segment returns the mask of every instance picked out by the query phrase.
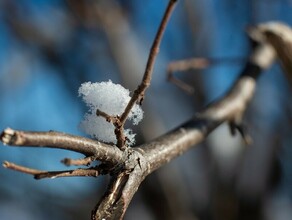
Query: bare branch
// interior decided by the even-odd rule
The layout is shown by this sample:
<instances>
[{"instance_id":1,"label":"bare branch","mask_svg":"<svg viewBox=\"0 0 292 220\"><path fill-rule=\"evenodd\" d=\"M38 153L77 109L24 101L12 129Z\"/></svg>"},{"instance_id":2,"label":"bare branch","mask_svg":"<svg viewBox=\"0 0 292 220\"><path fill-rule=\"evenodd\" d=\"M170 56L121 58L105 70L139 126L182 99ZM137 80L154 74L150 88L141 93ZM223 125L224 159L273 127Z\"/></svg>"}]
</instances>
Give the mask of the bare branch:
<instances>
[{"instance_id":1,"label":"bare branch","mask_svg":"<svg viewBox=\"0 0 292 220\"><path fill-rule=\"evenodd\" d=\"M86 156L91 156L98 160L105 162L108 162L113 164L117 164L123 161L123 153L117 148L113 146L109 145L90 139L78 136L71 135L59 132L54 131L44 132L35 132L19 131L8 128L1 133L0 138L4 144L18 146L44 147L55 148L73 151L84 154Z\"/></svg>"},{"instance_id":2,"label":"bare branch","mask_svg":"<svg viewBox=\"0 0 292 220\"><path fill-rule=\"evenodd\" d=\"M141 84L138 87L135 91L133 95L124 112L121 117L121 121L123 124L126 120L131 110L135 103L143 101L143 97L146 90L149 86L151 81L153 70L157 54L158 54L161 41L162 38L167 24L174 9L175 5L177 1L175 0L170 0L162 20L150 51L146 67Z\"/></svg>"},{"instance_id":3,"label":"bare branch","mask_svg":"<svg viewBox=\"0 0 292 220\"><path fill-rule=\"evenodd\" d=\"M136 176L128 169L129 173L127 176L123 171L119 176L114 179L110 188L97 207L96 211L94 212L93 219L98 219L102 218L109 219L121 219L133 195L133 190L128 192L126 187L129 182L128 178L135 176L132 183L136 188L147 175L183 153L195 145L201 142L217 127L225 121L239 126L242 122L243 115L253 95L256 84L256 80L260 73L271 65L275 58L275 53L272 47L264 42L260 42L262 43L255 49L241 75L237 81L227 94L222 98L212 103L199 113L192 119L178 128L159 138L151 142L141 146L135 149L136 152L140 151L140 155L137 156L137 159L130 161L139 161L139 166L141 170ZM136 164L135 168L139 167ZM145 173L142 176L141 172Z\"/></svg>"},{"instance_id":4,"label":"bare branch","mask_svg":"<svg viewBox=\"0 0 292 220\"><path fill-rule=\"evenodd\" d=\"M264 42L259 42L261 43L253 52L250 59L239 78L234 85L226 95L217 101L210 104L203 110L195 115L195 117L178 128L159 138L151 142L140 147L144 152L144 156L149 163L151 172L157 169L174 158L182 154L193 146L203 141L208 135L212 131L221 124L226 121L235 123L239 126L241 124L243 115L252 97L255 90L257 76L272 64L275 58L275 52L271 46Z\"/></svg>"},{"instance_id":5,"label":"bare branch","mask_svg":"<svg viewBox=\"0 0 292 220\"><path fill-rule=\"evenodd\" d=\"M242 62L247 60L243 58L206 58L198 57L194 58L181 60L170 62L167 68L167 80L174 84L175 85L189 94L193 94L194 92L194 88L185 82L179 79L174 76L174 72L180 71L186 71L192 69L203 69L211 65L214 65L220 63L228 63L232 64Z\"/></svg>"},{"instance_id":6,"label":"bare branch","mask_svg":"<svg viewBox=\"0 0 292 220\"><path fill-rule=\"evenodd\" d=\"M270 22L258 26L258 28L259 32L265 36L267 40L273 47L276 51L281 64L283 68L284 72L290 83L291 86L292 84L292 29L288 26L282 23L276 22Z\"/></svg>"},{"instance_id":7,"label":"bare branch","mask_svg":"<svg viewBox=\"0 0 292 220\"><path fill-rule=\"evenodd\" d=\"M79 159L63 158L65 159L61 160L61 163L65 164L66 166L70 166L74 165L76 166L87 165L85 166L91 165L89 164L95 160L95 157L86 157L84 158Z\"/></svg>"},{"instance_id":8,"label":"bare branch","mask_svg":"<svg viewBox=\"0 0 292 220\"><path fill-rule=\"evenodd\" d=\"M114 124L119 123L120 119L119 121L119 117L116 116L112 116L98 109L96 111L96 115L99 116L100 116L106 119L106 121Z\"/></svg>"},{"instance_id":9,"label":"bare branch","mask_svg":"<svg viewBox=\"0 0 292 220\"><path fill-rule=\"evenodd\" d=\"M180 80L174 76L174 72L179 71L186 71L190 69L202 69L207 67L208 65L209 67L209 62L207 59L201 58L194 58L190 59L174 61L168 64L167 71L167 80L171 82L175 85L190 94L193 94L194 92L194 88L188 84Z\"/></svg>"},{"instance_id":10,"label":"bare branch","mask_svg":"<svg viewBox=\"0 0 292 220\"><path fill-rule=\"evenodd\" d=\"M97 177L101 174L100 173L98 169L93 167L94 168L89 168L85 169L81 168L73 170L57 171L50 171L38 174L35 174L34 177L36 179L52 178L67 177Z\"/></svg>"},{"instance_id":11,"label":"bare branch","mask_svg":"<svg viewBox=\"0 0 292 220\"><path fill-rule=\"evenodd\" d=\"M33 169L15 164L7 161L6 161L4 162L3 163L3 167L27 174L33 175L35 179L53 178L66 177L87 177L92 176L90 177L95 177L99 176L101 172L100 173L99 167L93 167L85 169L66 170L64 171L45 171L34 169Z\"/></svg>"},{"instance_id":12,"label":"bare branch","mask_svg":"<svg viewBox=\"0 0 292 220\"><path fill-rule=\"evenodd\" d=\"M186 93L190 94L190 95L194 93L194 88L192 86L185 82L179 79L174 76L173 72L169 71L167 73L167 80L175 85L179 88L186 92Z\"/></svg>"},{"instance_id":13,"label":"bare branch","mask_svg":"<svg viewBox=\"0 0 292 220\"><path fill-rule=\"evenodd\" d=\"M257 78L260 73L271 65L275 58L274 50L268 44L261 44L255 50L241 75L235 84L226 95L226 96L211 104L189 121L173 131L151 142L129 151L128 158L124 163L129 165L124 167L125 170L114 176L109 188L104 196L98 204L96 208L92 213L92 219L122 219L127 208L134 194L145 177L174 158L182 154L196 144L204 140L211 131L225 121L240 123L244 112L254 92Z\"/></svg>"},{"instance_id":14,"label":"bare branch","mask_svg":"<svg viewBox=\"0 0 292 220\"><path fill-rule=\"evenodd\" d=\"M206 58L197 57L195 58L181 60L173 61L169 63L167 68L169 73L170 72L181 71L185 71L191 69L203 69L209 66L211 62L211 60Z\"/></svg>"},{"instance_id":15,"label":"bare branch","mask_svg":"<svg viewBox=\"0 0 292 220\"><path fill-rule=\"evenodd\" d=\"M103 197L92 212L92 219L95 220L101 219L114 220L119 220L123 219L123 217L132 198L138 189L139 186L144 179L149 173L149 164L145 159L142 154L135 150L130 150L129 148L127 160L125 161L125 165L124 170L114 175L112 179L108 189Z\"/></svg>"},{"instance_id":16,"label":"bare branch","mask_svg":"<svg viewBox=\"0 0 292 220\"><path fill-rule=\"evenodd\" d=\"M134 93L120 118L120 123L116 125L116 131L115 131L117 138L117 146L122 149L124 148L125 140L124 133L124 129L123 127L128 116L130 112L134 105L138 102L141 104L143 100L146 89L149 87L151 80L154 66L157 55L159 51L160 44L167 24L174 9L176 4L177 0L170 0L165 12L163 18L159 27L152 46L149 55L145 70L141 84L138 87L134 92Z\"/></svg>"}]
</instances>

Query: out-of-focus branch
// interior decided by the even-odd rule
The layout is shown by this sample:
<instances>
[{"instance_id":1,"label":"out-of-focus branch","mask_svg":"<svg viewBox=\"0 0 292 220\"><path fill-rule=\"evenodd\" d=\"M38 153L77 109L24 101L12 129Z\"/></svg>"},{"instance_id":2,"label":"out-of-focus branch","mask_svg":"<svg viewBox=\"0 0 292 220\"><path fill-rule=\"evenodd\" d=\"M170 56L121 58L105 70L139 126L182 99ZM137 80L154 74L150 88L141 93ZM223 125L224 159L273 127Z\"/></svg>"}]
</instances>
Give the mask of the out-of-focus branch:
<instances>
[{"instance_id":1,"label":"out-of-focus branch","mask_svg":"<svg viewBox=\"0 0 292 220\"><path fill-rule=\"evenodd\" d=\"M238 126L242 126L242 117L254 93L257 78L262 71L270 67L275 58L275 51L269 44L264 41L259 44L254 50L246 66L243 70L242 73L234 85L226 95L217 101L210 104L203 110L195 115L194 118L184 124L173 131L145 145L141 146L144 152L144 156L150 165L150 172L151 172L157 169L174 158L180 155L196 144L202 142L208 135L212 131L217 127L224 122L232 123Z\"/></svg>"},{"instance_id":2,"label":"out-of-focus branch","mask_svg":"<svg viewBox=\"0 0 292 220\"><path fill-rule=\"evenodd\" d=\"M276 22L270 22L258 26L258 29L260 33L264 35L269 43L273 46L276 51L281 64L283 68L285 74L289 81L291 86L292 86L292 29L288 26L282 23Z\"/></svg>"},{"instance_id":3,"label":"out-of-focus branch","mask_svg":"<svg viewBox=\"0 0 292 220\"><path fill-rule=\"evenodd\" d=\"M180 80L174 76L174 72L179 71L186 71L190 69L202 69L207 67L208 65L209 67L209 62L207 59L201 58L191 58L193 59L188 59L184 60L174 61L170 63L169 64L167 68L167 79L170 83L171 82L183 90L190 94L193 94L194 92L194 88L188 84Z\"/></svg>"},{"instance_id":4,"label":"out-of-focus branch","mask_svg":"<svg viewBox=\"0 0 292 220\"><path fill-rule=\"evenodd\" d=\"M54 131L44 132L37 132L19 131L8 128L1 133L0 139L4 144L17 146L19 147L23 146L40 147L45 147L62 149L77 152L85 155L86 156L91 156L100 161L115 164L117 164L123 161L123 153L117 148L113 146L102 143L91 139L78 136L71 135L64 133Z\"/></svg>"},{"instance_id":5,"label":"out-of-focus branch","mask_svg":"<svg viewBox=\"0 0 292 220\"><path fill-rule=\"evenodd\" d=\"M194 94L194 88L187 83L175 77L174 74L176 72L180 72L189 70L194 69L203 69L209 67L207 66L215 65L219 63L224 63L233 64L245 61L247 59L239 58L206 58L199 57L195 58L181 60L170 62L167 68L167 80L179 87L181 89L190 94Z\"/></svg>"}]
</instances>

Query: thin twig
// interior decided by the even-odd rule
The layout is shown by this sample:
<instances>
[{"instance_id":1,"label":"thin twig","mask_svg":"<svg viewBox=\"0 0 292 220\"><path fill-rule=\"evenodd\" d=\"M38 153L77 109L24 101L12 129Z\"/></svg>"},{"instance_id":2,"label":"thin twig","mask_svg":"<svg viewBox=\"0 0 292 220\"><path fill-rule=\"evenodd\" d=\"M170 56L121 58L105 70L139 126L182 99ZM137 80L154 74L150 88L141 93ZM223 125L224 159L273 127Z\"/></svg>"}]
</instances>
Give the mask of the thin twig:
<instances>
[{"instance_id":1,"label":"thin twig","mask_svg":"<svg viewBox=\"0 0 292 220\"><path fill-rule=\"evenodd\" d=\"M167 68L167 80L169 81L175 85L189 94L193 94L194 92L194 88L185 82L179 79L174 76L174 72L180 72L189 70L194 69L202 69L206 68L211 65L215 65L220 63L237 64L247 60L243 58L229 57L231 58L208 58L196 57L196 58L174 61L170 63L169 64Z\"/></svg>"},{"instance_id":2,"label":"thin twig","mask_svg":"<svg viewBox=\"0 0 292 220\"><path fill-rule=\"evenodd\" d=\"M167 80L172 83L176 86L184 91L189 94L192 95L194 92L195 91L193 87L187 83L179 79L174 76L173 72L168 71L167 74Z\"/></svg>"},{"instance_id":3,"label":"thin twig","mask_svg":"<svg viewBox=\"0 0 292 220\"><path fill-rule=\"evenodd\" d=\"M89 164L95 160L95 158L93 157L87 157L79 159L63 158L65 159L61 160L61 163L65 164L66 166L70 166L74 165L76 166L87 165L85 166L91 165Z\"/></svg>"},{"instance_id":4,"label":"thin twig","mask_svg":"<svg viewBox=\"0 0 292 220\"><path fill-rule=\"evenodd\" d=\"M123 149L125 144L124 129L124 125L127 118L130 112L133 107L137 102L141 104L143 100L146 89L149 87L151 80L154 66L157 55L158 54L161 41L162 38L168 22L176 4L177 0L170 0L165 12L162 20L159 27L152 46L149 55L145 70L141 84L138 86L126 107L120 118L120 122L116 127L117 146L122 149Z\"/></svg>"},{"instance_id":5,"label":"thin twig","mask_svg":"<svg viewBox=\"0 0 292 220\"><path fill-rule=\"evenodd\" d=\"M108 114L107 113L102 111L98 109L96 111L96 115L101 117L105 118L107 122L113 123L114 125L120 121L118 116L112 116Z\"/></svg>"},{"instance_id":6,"label":"thin twig","mask_svg":"<svg viewBox=\"0 0 292 220\"><path fill-rule=\"evenodd\" d=\"M185 71L191 69L203 69L209 66L212 61L210 59L206 58L197 57L195 58L180 60L173 61L169 63L167 68L168 72L183 71Z\"/></svg>"},{"instance_id":7,"label":"thin twig","mask_svg":"<svg viewBox=\"0 0 292 220\"><path fill-rule=\"evenodd\" d=\"M96 177L100 175L100 171L99 171L98 167L93 167L85 169L66 170L64 171L45 171L34 169L33 169L15 164L7 161L6 161L4 162L3 163L3 167L17 171L23 173L33 175L35 179L53 178L66 177Z\"/></svg>"}]
</instances>

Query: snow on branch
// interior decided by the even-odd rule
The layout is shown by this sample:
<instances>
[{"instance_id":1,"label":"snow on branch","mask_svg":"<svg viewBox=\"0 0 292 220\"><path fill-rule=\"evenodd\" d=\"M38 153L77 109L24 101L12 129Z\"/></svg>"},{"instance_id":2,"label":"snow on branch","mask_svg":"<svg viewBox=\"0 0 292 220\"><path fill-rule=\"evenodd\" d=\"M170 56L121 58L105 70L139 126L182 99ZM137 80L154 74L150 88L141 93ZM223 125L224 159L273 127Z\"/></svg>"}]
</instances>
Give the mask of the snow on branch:
<instances>
[{"instance_id":1,"label":"snow on branch","mask_svg":"<svg viewBox=\"0 0 292 220\"><path fill-rule=\"evenodd\" d=\"M83 120L80 125L81 129L94 138L109 143L117 143L115 132L115 126L111 122L110 118L114 117L118 118L122 114L130 99L130 91L119 84L114 84L110 80L107 82L93 83L89 82L83 83L79 89L79 95L82 96L83 100L89 108L89 112L85 115ZM143 111L139 105L135 104L131 110L129 114L127 119L132 121L133 124L136 125L142 120L143 116ZM131 129L125 129L124 132L126 137L126 141L129 146L135 144L135 135ZM103 112L105 114L100 114ZM97 111L99 114L97 115Z\"/></svg>"}]
</instances>

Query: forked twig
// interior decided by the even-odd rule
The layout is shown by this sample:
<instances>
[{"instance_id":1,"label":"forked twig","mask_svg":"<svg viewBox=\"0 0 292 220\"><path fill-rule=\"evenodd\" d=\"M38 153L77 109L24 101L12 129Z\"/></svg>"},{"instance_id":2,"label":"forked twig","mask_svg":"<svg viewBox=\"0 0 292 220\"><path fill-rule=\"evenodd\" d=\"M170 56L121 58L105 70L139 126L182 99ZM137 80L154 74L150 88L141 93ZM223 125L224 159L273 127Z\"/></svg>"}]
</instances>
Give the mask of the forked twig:
<instances>
[{"instance_id":1,"label":"forked twig","mask_svg":"<svg viewBox=\"0 0 292 220\"><path fill-rule=\"evenodd\" d=\"M215 65L221 63L235 64L240 63L244 61L246 61L246 59L242 58L208 58L196 57L198 58L194 58L181 60L174 61L168 64L167 71L167 80L175 85L189 94L193 94L194 92L194 88L187 83L175 77L174 73L177 72L181 72L193 69L203 69L208 67L211 65Z\"/></svg>"}]
</instances>

